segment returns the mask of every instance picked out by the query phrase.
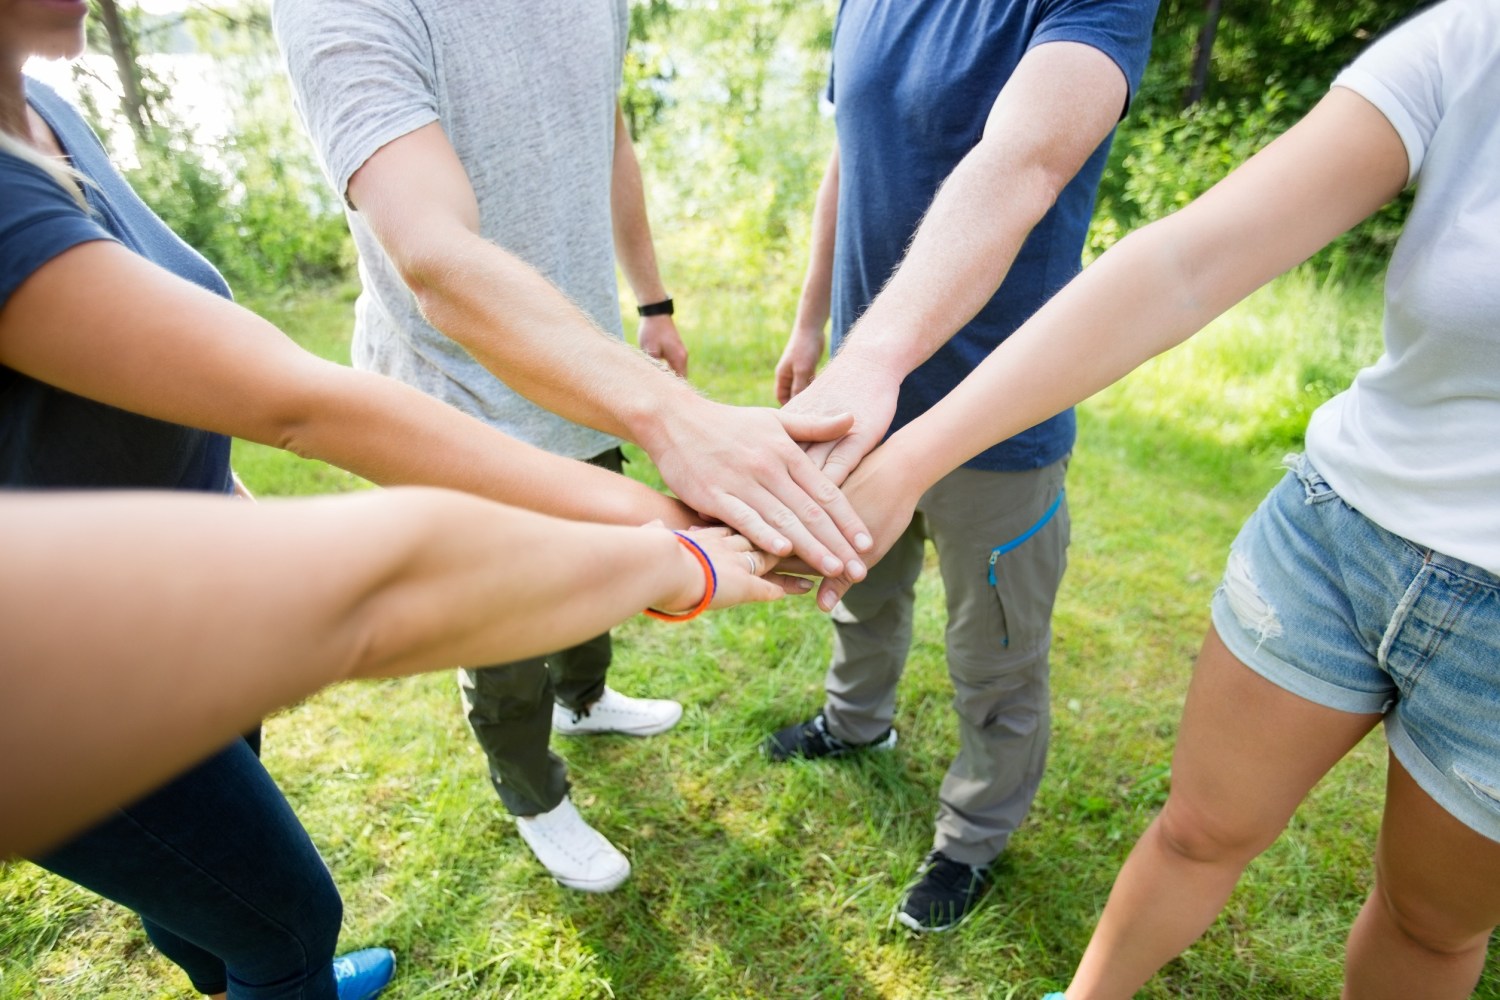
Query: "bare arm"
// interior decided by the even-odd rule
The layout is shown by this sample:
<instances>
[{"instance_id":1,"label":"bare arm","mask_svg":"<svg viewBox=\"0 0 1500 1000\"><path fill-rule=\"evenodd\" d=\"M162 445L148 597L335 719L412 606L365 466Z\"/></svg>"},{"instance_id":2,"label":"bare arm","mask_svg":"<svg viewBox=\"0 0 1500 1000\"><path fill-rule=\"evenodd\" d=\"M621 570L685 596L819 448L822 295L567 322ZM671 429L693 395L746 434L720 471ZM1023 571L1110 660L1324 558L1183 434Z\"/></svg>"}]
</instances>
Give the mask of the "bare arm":
<instances>
[{"instance_id":1,"label":"bare arm","mask_svg":"<svg viewBox=\"0 0 1500 1000\"><path fill-rule=\"evenodd\" d=\"M616 115L611 198L614 235L617 259L638 305L661 302L668 296L659 274L649 223L640 168L623 114L617 104ZM688 354L671 315L641 316L637 337L640 349L650 357L664 362L677 375L686 378Z\"/></svg>"},{"instance_id":2,"label":"bare arm","mask_svg":"<svg viewBox=\"0 0 1500 1000\"><path fill-rule=\"evenodd\" d=\"M817 194L814 208L809 260L792 332L775 371L775 388L778 401L783 405L802 392L812 381L825 347L825 330L830 314L833 261L837 228L839 180L839 155L836 143Z\"/></svg>"},{"instance_id":3,"label":"bare arm","mask_svg":"<svg viewBox=\"0 0 1500 1000\"><path fill-rule=\"evenodd\" d=\"M1006 275L1026 237L1116 123L1129 91L1121 69L1101 51L1080 43L1060 42L1039 45L1024 56L989 112L983 137L947 178L925 216L900 267L849 334L839 352L811 388L791 404L791 410L811 413L854 412L855 429L839 442L809 449L833 480L840 483L883 436L894 413L897 389L905 376L935 352L990 299Z\"/></svg>"},{"instance_id":4,"label":"bare arm","mask_svg":"<svg viewBox=\"0 0 1500 1000\"><path fill-rule=\"evenodd\" d=\"M877 545L885 545L904 526L923 490L981 450L1078 402L1188 337L1249 293L1300 262L1394 197L1407 181L1406 151L1393 127L1373 105L1351 91L1336 87L1298 124L1189 206L1128 236L1060 292L934 408L892 436L850 477L849 492L876 531ZM819 604L829 609L848 586L842 581L824 585Z\"/></svg>"},{"instance_id":5,"label":"bare arm","mask_svg":"<svg viewBox=\"0 0 1500 1000\"><path fill-rule=\"evenodd\" d=\"M700 565L668 531L565 522L442 490L396 490L328 498L243 504L202 496L132 493L0 498L0 735L0 858L45 847L115 805L128 801L211 751L267 713L334 681L519 659L583 640L650 606L676 610L697 604L706 585ZM714 606L777 598L783 588L751 574L768 563L744 539L700 535L720 579Z\"/></svg>"},{"instance_id":6,"label":"bare arm","mask_svg":"<svg viewBox=\"0 0 1500 1000\"><path fill-rule=\"evenodd\" d=\"M34 272L0 312L0 363L67 391L137 413L279 447L330 462L382 485L411 484L443 486L565 517L630 524L659 519L673 526L687 526L695 518L674 501L633 480L525 445L395 380L328 362L304 350L259 317L157 267L116 244L103 241L76 246Z\"/></svg>"},{"instance_id":7,"label":"bare arm","mask_svg":"<svg viewBox=\"0 0 1500 1000\"><path fill-rule=\"evenodd\" d=\"M440 126L435 122L382 146L352 177L347 191L411 288L428 320L523 396L567 418L636 442L648 452L669 486L693 508L733 526L770 552L794 550L815 567L850 561L864 529L842 495L791 440L823 440L846 432L848 420L724 406L703 399L644 355L608 337L532 268L478 235L478 204L462 165Z\"/></svg>"}]
</instances>

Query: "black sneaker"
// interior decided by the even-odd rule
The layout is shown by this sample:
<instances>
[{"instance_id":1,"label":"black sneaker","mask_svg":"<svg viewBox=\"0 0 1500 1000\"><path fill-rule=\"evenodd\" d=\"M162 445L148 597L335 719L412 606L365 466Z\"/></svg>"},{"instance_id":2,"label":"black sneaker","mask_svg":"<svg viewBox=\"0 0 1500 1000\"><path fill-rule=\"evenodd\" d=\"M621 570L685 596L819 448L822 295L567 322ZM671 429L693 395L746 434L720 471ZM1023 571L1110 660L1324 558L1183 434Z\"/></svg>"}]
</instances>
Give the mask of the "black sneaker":
<instances>
[{"instance_id":1,"label":"black sneaker","mask_svg":"<svg viewBox=\"0 0 1500 1000\"><path fill-rule=\"evenodd\" d=\"M925 859L917 881L908 891L896 916L900 923L916 932L938 932L950 929L962 921L989 888L989 865L977 866L955 861L939 851L933 851Z\"/></svg>"},{"instance_id":2,"label":"black sneaker","mask_svg":"<svg viewBox=\"0 0 1500 1000\"><path fill-rule=\"evenodd\" d=\"M824 716L822 712L807 722L782 729L766 739L763 746L764 752L772 761L781 762L794 758L805 759L817 759L835 757L862 751L888 750L896 745L897 735L894 728L888 729L883 735L868 743L850 744L834 736L827 728Z\"/></svg>"}]
</instances>

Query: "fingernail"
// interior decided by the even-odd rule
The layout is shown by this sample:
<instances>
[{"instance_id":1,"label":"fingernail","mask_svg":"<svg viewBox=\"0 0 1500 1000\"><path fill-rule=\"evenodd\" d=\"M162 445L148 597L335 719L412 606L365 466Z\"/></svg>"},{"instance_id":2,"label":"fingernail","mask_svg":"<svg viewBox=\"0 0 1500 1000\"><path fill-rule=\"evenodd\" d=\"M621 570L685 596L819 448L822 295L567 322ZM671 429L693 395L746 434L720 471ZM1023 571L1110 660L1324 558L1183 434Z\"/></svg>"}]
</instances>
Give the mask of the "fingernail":
<instances>
[{"instance_id":1,"label":"fingernail","mask_svg":"<svg viewBox=\"0 0 1500 1000\"><path fill-rule=\"evenodd\" d=\"M865 533L860 533L855 538L854 543L856 548L862 550L867 550L872 547L873 541L870 535Z\"/></svg>"},{"instance_id":2,"label":"fingernail","mask_svg":"<svg viewBox=\"0 0 1500 1000\"><path fill-rule=\"evenodd\" d=\"M829 556L823 562L822 567L826 575L833 576L840 575L843 571L843 563L835 557Z\"/></svg>"},{"instance_id":3,"label":"fingernail","mask_svg":"<svg viewBox=\"0 0 1500 1000\"><path fill-rule=\"evenodd\" d=\"M801 592L805 593L811 590L813 586L813 582L804 578L797 578L794 587Z\"/></svg>"}]
</instances>

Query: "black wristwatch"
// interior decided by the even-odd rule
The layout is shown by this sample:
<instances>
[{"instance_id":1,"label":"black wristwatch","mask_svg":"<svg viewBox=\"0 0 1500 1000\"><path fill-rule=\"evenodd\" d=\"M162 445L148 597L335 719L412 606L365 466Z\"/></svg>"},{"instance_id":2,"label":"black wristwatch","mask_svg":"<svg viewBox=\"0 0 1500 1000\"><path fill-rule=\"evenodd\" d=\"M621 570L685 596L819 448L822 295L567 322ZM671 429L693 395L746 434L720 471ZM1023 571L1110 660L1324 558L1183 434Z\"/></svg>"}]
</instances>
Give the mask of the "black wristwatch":
<instances>
[{"instance_id":1,"label":"black wristwatch","mask_svg":"<svg viewBox=\"0 0 1500 1000\"><path fill-rule=\"evenodd\" d=\"M658 302L637 306L638 316L643 317L662 315L672 316L674 312L673 299L669 297Z\"/></svg>"}]
</instances>

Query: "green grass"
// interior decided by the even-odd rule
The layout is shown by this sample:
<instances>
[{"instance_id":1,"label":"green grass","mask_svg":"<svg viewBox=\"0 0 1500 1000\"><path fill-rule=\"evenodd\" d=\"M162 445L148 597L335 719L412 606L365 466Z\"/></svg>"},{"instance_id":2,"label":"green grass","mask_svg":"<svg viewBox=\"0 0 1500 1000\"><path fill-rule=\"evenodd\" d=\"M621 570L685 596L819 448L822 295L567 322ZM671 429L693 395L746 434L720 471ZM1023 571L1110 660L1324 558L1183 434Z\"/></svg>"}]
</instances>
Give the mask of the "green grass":
<instances>
[{"instance_id":1,"label":"green grass","mask_svg":"<svg viewBox=\"0 0 1500 1000\"><path fill-rule=\"evenodd\" d=\"M1085 405L1070 484L1075 539L1055 621L1053 746L1049 771L1032 814L1002 862L997 889L970 922L951 934L921 940L892 928L892 906L929 844L935 795L956 739L942 652L941 590L934 572L923 575L913 651L899 699L900 748L876 759L771 767L756 752L764 734L819 707L829 628L808 600L733 610L676 627L637 618L619 628L614 683L626 691L682 699L684 722L661 738L555 741L570 763L580 808L632 857L635 873L621 890L599 898L559 889L532 861L490 790L481 757L462 720L452 674L340 686L268 720L265 758L329 862L346 900L345 946L391 945L402 963L389 998L779 998L1036 997L1066 981L1126 851L1164 799L1179 707L1229 540L1277 475L1311 408L1376 354L1378 298L1372 286L1328 287L1297 274L1254 298L1197 340ZM1218 924L1141 993L1147 997L1323 998L1338 994L1343 934L1367 890L1383 780L1385 744L1376 733L1319 785L1284 837L1253 865ZM23 863L0 871L0 998L190 997L186 983L123 911ZM764 287L677 287L697 381L720 399L764 404L790 312L768 306ZM348 293L343 290L258 306L317 350L347 361ZM235 460L253 489L267 494L320 492L359 484L318 464L238 445ZM1478 996L1500 998L1500 968L1492 962ZM650 481L651 469L636 451L632 471Z\"/></svg>"}]
</instances>

